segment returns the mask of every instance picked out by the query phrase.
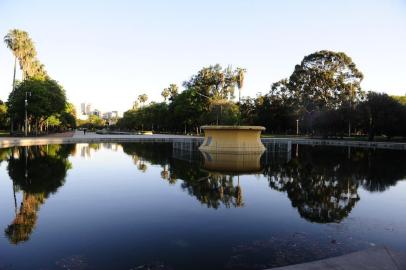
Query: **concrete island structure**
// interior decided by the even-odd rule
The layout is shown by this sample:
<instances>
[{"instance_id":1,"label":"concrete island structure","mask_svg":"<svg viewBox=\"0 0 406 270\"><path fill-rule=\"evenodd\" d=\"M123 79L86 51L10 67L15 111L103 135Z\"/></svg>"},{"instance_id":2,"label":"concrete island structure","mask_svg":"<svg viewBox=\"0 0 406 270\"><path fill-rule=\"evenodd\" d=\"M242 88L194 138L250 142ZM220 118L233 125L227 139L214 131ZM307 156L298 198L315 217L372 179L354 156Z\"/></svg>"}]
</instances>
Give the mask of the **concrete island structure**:
<instances>
[{"instance_id":1,"label":"concrete island structure","mask_svg":"<svg viewBox=\"0 0 406 270\"><path fill-rule=\"evenodd\" d=\"M265 128L261 126L203 126L200 128L204 130L205 136L203 143L198 149L203 152L214 153L245 154L252 154L257 153L262 154L265 150L265 148L261 141L260 135Z\"/></svg>"}]
</instances>

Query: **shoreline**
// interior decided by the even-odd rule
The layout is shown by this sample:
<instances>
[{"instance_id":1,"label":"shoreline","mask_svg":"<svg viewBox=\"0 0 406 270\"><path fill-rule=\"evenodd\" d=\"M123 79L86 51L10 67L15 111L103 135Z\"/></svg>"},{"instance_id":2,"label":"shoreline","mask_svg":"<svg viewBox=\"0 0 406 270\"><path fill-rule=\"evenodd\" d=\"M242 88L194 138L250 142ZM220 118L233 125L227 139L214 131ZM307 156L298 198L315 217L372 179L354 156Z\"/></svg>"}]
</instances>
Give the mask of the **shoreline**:
<instances>
[{"instance_id":1,"label":"shoreline","mask_svg":"<svg viewBox=\"0 0 406 270\"><path fill-rule=\"evenodd\" d=\"M76 132L69 136L63 136L58 137L53 135L42 137L4 137L0 138L0 148L4 148L18 146L30 146L35 145L58 144L81 143L108 143L131 142L180 142L203 141L204 137L185 135L154 134L152 135L104 135L93 133L88 133L85 135L81 132ZM288 137L278 138L273 138L261 137L262 143L273 144L271 143L280 144L288 143L302 145L313 145L351 147L381 149L406 150L406 143L398 142L380 142L358 141L348 141L325 139L315 139Z\"/></svg>"}]
</instances>

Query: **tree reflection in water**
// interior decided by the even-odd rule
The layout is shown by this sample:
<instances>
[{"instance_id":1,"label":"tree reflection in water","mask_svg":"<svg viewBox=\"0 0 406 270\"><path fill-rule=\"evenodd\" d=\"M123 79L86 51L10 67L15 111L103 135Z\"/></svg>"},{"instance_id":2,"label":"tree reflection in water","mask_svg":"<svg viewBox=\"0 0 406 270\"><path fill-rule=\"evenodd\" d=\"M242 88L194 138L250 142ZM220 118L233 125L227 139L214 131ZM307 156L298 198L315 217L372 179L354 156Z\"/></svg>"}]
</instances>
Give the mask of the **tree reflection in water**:
<instances>
[{"instance_id":1,"label":"tree reflection in water","mask_svg":"<svg viewBox=\"0 0 406 270\"><path fill-rule=\"evenodd\" d=\"M244 205L242 195L242 190L238 183L236 186L234 183L235 176L229 175L224 175L216 173L208 173L207 177L203 177L203 178L192 181L184 180L182 184L181 183L182 188L187 190L189 194L195 197L203 204L208 205L206 207L218 209L222 203L226 208L234 207L241 207Z\"/></svg>"},{"instance_id":2,"label":"tree reflection in water","mask_svg":"<svg viewBox=\"0 0 406 270\"><path fill-rule=\"evenodd\" d=\"M12 222L5 230L5 234L11 243L16 244L29 240L30 236L34 229L37 219L37 214L40 207L51 194L56 192L58 188L64 184L66 174L67 170L71 168L71 165L67 158L75 149L75 145L46 145L42 146L20 147L11 149L12 153L8 158L8 164L7 168L9 175L13 182L17 191L23 191L22 201L15 218Z\"/></svg>"},{"instance_id":3,"label":"tree reflection in water","mask_svg":"<svg viewBox=\"0 0 406 270\"><path fill-rule=\"evenodd\" d=\"M370 192L382 192L406 177L406 154L402 151L397 151L332 147L324 147L300 146L299 152L293 149L291 159L272 158L269 152L265 157L267 164L262 163L262 174L266 176L272 189L286 193L294 208L298 210L300 216L311 222L324 223L339 222L346 218L360 199L358 191L360 187ZM39 209L48 197L64 184L67 170L72 167L67 157L77 149L75 145L48 145L42 146L7 148L0 151L0 161L7 161L7 167L15 192L23 191L21 206L15 205L16 217L4 231L11 243L17 244L28 240L35 227ZM148 164L162 166L161 178L171 184L175 184L180 180L180 187L207 207L216 209L220 207L244 207L243 191L239 181L239 175L243 172L215 172L204 169L202 165L202 158L198 152L175 156L171 144L137 143L121 143L124 152L132 157L134 164L143 172L148 171ZM97 152L101 147L117 151L117 144L91 144L86 146L82 152L90 154L90 148Z\"/></svg>"},{"instance_id":4,"label":"tree reflection in water","mask_svg":"<svg viewBox=\"0 0 406 270\"><path fill-rule=\"evenodd\" d=\"M406 154L402 151L398 151L354 148L317 146L300 146L300 149L292 149L291 159L286 160L284 152L282 156L268 153L261 160L267 160L267 164L262 164L263 173L268 179L270 187L275 190L286 193L292 204L298 211L300 216L311 222L324 223L339 222L346 218L361 198L357 190L361 187L370 192L383 191L406 177ZM240 207L244 205L241 185L235 183L237 173L214 173L202 169L202 157L198 154L178 153L173 158L171 144L123 144L123 149L127 154L136 155L137 160L162 165L161 178L172 184L179 180L182 180L181 187L202 203L211 208L217 208L223 205L227 207Z\"/></svg>"},{"instance_id":5,"label":"tree reflection in water","mask_svg":"<svg viewBox=\"0 0 406 270\"><path fill-rule=\"evenodd\" d=\"M181 187L185 190L192 196L196 197L200 202L208 207L218 209L222 204L226 207L243 207L242 191L240 186L234 184L236 176L217 173L212 173L207 171L201 170L200 157L198 152L195 153L196 156L191 160L188 161L172 158L172 144L146 143L122 143L123 151L131 156L135 164L140 171L144 171L140 165L147 162L153 165L159 165L162 167L161 178L167 181L171 184L175 184L178 180L182 180Z\"/></svg>"},{"instance_id":6,"label":"tree reflection in water","mask_svg":"<svg viewBox=\"0 0 406 270\"><path fill-rule=\"evenodd\" d=\"M294 207L298 209L299 214L304 218L312 222L322 223L339 222L347 217L360 198L357 189L361 186L370 191L383 191L406 177L406 168L400 164L406 164L406 157L404 151L397 151L336 147L322 147L300 146L301 150L297 157L293 157L288 163L271 163L263 172L268 178L270 187L281 192L286 192Z\"/></svg>"}]
</instances>

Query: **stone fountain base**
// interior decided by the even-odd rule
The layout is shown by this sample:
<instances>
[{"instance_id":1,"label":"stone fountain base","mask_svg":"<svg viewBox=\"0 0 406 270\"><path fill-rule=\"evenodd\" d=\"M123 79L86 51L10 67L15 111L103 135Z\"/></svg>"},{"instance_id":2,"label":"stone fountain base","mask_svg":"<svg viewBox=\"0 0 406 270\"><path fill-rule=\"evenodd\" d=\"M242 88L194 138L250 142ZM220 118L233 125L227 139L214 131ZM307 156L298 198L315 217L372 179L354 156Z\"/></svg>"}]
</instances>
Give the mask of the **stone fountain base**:
<instances>
[{"instance_id":1,"label":"stone fountain base","mask_svg":"<svg viewBox=\"0 0 406 270\"><path fill-rule=\"evenodd\" d=\"M260 139L261 132L266 129L261 126L201 126L205 134L205 138L202 144L199 148L199 150L210 153L223 153L240 154L263 153L265 148Z\"/></svg>"}]
</instances>

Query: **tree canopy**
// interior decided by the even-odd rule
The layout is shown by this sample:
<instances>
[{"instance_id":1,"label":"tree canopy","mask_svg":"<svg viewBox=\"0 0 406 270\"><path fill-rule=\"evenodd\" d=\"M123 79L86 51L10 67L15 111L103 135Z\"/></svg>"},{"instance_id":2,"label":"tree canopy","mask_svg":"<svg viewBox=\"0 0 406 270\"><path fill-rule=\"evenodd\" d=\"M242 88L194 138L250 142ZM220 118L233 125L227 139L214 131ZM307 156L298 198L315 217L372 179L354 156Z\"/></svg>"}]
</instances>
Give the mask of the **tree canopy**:
<instances>
[{"instance_id":1,"label":"tree canopy","mask_svg":"<svg viewBox=\"0 0 406 270\"><path fill-rule=\"evenodd\" d=\"M56 81L49 79L42 80L40 79L33 79L29 78L19 83L14 91L9 96L8 102L9 112L14 115L14 121L23 123L25 115L25 100L27 95L27 114L29 122L38 128L38 125L42 125L46 119L55 114L60 114L64 112L66 104L66 99L65 92L61 86Z\"/></svg>"},{"instance_id":2,"label":"tree canopy","mask_svg":"<svg viewBox=\"0 0 406 270\"><path fill-rule=\"evenodd\" d=\"M358 70L355 64L349 56L342 52L335 52L323 50L323 51L316 52L304 57L301 63L295 66L294 71L290 77L288 85L289 95L300 107L304 111L309 112L326 108L336 108L348 102L356 102L362 99L363 93L360 84L363 78L363 74Z\"/></svg>"},{"instance_id":3,"label":"tree canopy","mask_svg":"<svg viewBox=\"0 0 406 270\"><path fill-rule=\"evenodd\" d=\"M27 32L17 29L13 29L3 38L7 46L13 53L16 59L19 61L20 67L23 73L23 79L28 78L37 78L44 79L48 77L47 73L43 64L38 60L36 51L34 43L29 36Z\"/></svg>"}]
</instances>

